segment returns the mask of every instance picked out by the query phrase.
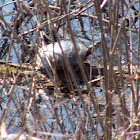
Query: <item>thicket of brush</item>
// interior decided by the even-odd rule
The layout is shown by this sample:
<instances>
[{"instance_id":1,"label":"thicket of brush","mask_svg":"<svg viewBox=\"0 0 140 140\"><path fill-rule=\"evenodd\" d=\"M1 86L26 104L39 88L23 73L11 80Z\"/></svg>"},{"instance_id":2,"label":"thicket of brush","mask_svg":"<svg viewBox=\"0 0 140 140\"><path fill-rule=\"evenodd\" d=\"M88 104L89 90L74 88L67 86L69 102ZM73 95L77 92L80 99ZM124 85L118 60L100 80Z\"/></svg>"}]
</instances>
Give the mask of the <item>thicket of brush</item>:
<instances>
[{"instance_id":1,"label":"thicket of brush","mask_svg":"<svg viewBox=\"0 0 140 140\"><path fill-rule=\"evenodd\" d=\"M59 0L49 1L45 0L15 1L6 2L1 0L0 11L0 57L2 62L9 62L0 66L0 101L1 105L0 112L0 138L15 139L24 139L25 137L29 139L73 139L77 140L84 139L103 139L107 140L116 139L140 139L140 85L139 81L140 49L140 36L139 32L140 28L140 5L138 0L129 1L123 0L110 1L88 0ZM98 69L101 65L104 70L104 76L99 76L98 80L100 87L97 88L91 83L95 81L89 81L85 82L84 88L76 82L76 80L72 74L69 75L72 82L67 85L69 90L65 87L60 86L60 83L56 80L56 76L47 77L36 70L36 57L38 50L42 45L54 42L71 39L74 44L76 39L87 46L95 44L96 41L101 41L101 45L89 58L90 66L95 65ZM16 63L13 71L7 63ZM26 67L28 62L32 67L30 71L27 67L23 69L23 63ZM66 89L67 93L64 93Z\"/></svg>"}]
</instances>

